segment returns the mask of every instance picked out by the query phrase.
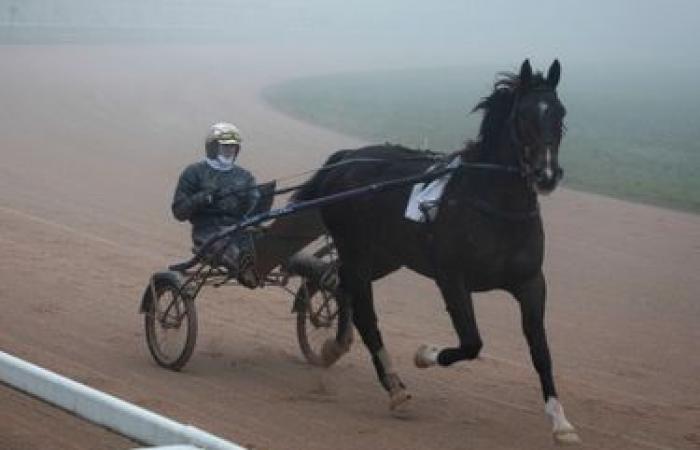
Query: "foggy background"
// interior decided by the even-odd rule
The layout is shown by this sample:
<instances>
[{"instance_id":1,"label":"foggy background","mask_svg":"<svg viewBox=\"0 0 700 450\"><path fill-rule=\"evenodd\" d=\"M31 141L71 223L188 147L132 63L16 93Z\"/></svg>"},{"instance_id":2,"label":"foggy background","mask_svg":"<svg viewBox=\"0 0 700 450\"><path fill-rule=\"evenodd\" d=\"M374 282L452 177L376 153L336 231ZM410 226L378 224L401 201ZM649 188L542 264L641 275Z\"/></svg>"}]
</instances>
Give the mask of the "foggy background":
<instances>
[{"instance_id":1,"label":"foggy background","mask_svg":"<svg viewBox=\"0 0 700 450\"><path fill-rule=\"evenodd\" d=\"M562 57L567 64L608 64L682 68L698 66L699 59L694 47L700 40L699 26L700 3L692 0L644 1L625 0L581 2L572 0L525 2L501 0L491 1L445 0L431 2L414 0L394 1L358 0L351 2L331 0L289 0L283 1L225 0L60 0L0 0L0 43L201 43L205 44L252 43L284 53L285 49L301 47L322 52L340 63L356 64L364 61L387 67L405 67L517 61L529 56L547 63L554 57Z\"/></svg>"},{"instance_id":2,"label":"foggy background","mask_svg":"<svg viewBox=\"0 0 700 450\"><path fill-rule=\"evenodd\" d=\"M481 115L468 113L480 97L490 92L497 72L515 70L528 57L536 70L545 70L555 57L561 59L563 70L559 92L568 110L567 135L561 157L567 171L566 186L700 213L700 91L696 87L700 60L694 47L700 40L700 2L688 0L664 1L473 1L289 0L285 1L223 0L0 0L0 49L2 53L0 128L6 149L17 145L38 119L68 142L87 145L82 127L87 120L101 142L114 142L112 150L102 146L100 152L118 155L124 145L137 149L166 147L183 155L198 156L201 136L214 117L229 117L245 129L252 147L272 147L268 120L253 118L261 90L267 103L291 116L366 142L392 142L451 151L475 135ZM291 133L279 145L292 147L295 152L307 151L309 143ZM288 173L288 161L270 174ZM26 152L34 152L35 142L25 142Z\"/></svg>"}]
</instances>

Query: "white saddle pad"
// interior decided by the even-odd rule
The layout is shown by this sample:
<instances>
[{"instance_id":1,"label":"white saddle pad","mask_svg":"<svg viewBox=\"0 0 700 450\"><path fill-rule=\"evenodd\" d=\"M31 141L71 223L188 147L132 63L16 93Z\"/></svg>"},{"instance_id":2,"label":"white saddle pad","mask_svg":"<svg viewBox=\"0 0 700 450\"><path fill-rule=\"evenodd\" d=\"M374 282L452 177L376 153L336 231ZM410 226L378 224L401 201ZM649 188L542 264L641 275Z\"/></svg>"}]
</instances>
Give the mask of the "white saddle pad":
<instances>
[{"instance_id":1,"label":"white saddle pad","mask_svg":"<svg viewBox=\"0 0 700 450\"><path fill-rule=\"evenodd\" d=\"M426 185L426 183L418 183L414 185L404 214L407 219L419 222L424 222L428 219L433 220L437 214L437 206L441 198L445 188L451 177L452 173L450 172L432 181ZM453 168L458 166L460 162L460 157L455 157L446 167ZM427 213L430 217L425 217Z\"/></svg>"}]
</instances>

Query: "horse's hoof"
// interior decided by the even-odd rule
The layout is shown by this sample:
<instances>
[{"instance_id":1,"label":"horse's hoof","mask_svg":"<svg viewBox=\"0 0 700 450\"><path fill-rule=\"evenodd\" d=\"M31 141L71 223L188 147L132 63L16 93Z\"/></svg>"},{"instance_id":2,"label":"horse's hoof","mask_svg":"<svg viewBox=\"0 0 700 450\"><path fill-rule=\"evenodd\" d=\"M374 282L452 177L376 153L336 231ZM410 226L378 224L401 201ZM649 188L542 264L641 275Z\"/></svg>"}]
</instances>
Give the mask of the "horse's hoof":
<instances>
[{"instance_id":1,"label":"horse's hoof","mask_svg":"<svg viewBox=\"0 0 700 450\"><path fill-rule=\"evenodd\" d=\"M419 368L425 368L430 367L437 364L437 360L440 350L437 346L422 344L418 349L415 354L414 359L414 364Z\"/></svg>"},{"instance_id":2,"label":"horse's hoof","mask_svg":"<svg viewBox=\"0 0 700 450\"><path fill-rule=\"evenodd\" d=\"M338 344L334 338L328 338L324 343L321 350L321 356L324 367L329 367L342 357L349 349L349 345L345 346Z\"/></svg>"},{"instance_id":3,"label":"horse's hoof","mask_svg":"<svg viewBox=\"0 0 700 450\"><path fill-rule=\"evenodd\" d=\"M405 388L400 388L390 392L390 410L395 413L405 411L409 401L412 397Z\"/></svg>"},{"instance_id":4,"label":"horse's hoof","mask_svg":"<svg viewBox=\"0 0 700 450\"><path fill-rule=\"evenodd\" d=\"M581 443L581 440L578 435L574 429L570 429L568 430L560 430L553 433L553 437L556 444L561 445L576 445Z\"/></svg>"}]
</instances>

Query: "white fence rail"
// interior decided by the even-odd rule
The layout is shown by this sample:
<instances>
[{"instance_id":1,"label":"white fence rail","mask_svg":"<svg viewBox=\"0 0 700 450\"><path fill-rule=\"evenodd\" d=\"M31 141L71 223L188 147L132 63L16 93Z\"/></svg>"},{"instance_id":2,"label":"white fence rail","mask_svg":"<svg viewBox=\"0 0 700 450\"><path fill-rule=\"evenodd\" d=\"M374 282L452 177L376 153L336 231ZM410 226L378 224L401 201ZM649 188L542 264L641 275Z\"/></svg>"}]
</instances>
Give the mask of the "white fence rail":
<instances>
[{"instance_id":1,"label":"white fence rail","mask_svg":"<svg viewBox=\"0 0 700 450\"><path fill-rule=\"evenodd\" d=\"M245 450L244 448L192 426L184 425L160 415L74 381L0 351L0 381L78 415L93 423L107 427L137 441L156 446L191 446L214 450Z\"/></svg>"}]
</instances>

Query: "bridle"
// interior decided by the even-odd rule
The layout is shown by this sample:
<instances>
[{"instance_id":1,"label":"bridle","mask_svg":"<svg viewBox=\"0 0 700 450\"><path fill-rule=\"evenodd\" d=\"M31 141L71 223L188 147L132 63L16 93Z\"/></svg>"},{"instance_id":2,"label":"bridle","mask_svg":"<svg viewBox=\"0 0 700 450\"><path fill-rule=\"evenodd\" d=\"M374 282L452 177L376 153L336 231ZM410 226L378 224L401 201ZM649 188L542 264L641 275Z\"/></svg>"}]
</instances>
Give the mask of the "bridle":
<instances>
[{"instance_id":1,"label":"bridle","mask_svg":"<svg viewBox=\"0 0 700 450\"><path fill-rule=\"evenodd\" d=\"M529 159L531 155L531 146L525 143L521 137L521 131L518 126L517 116L517 112L519 108L522 94L516 90L512 106L506 122L509 129L509 135L510 141L517 153L517 158L519 170L521 175L532 188L534 184L535 171ZM539 86L531 89L531 92L543 92L556 93L553 88L546 86Z\"/></svg>"},{"instance_id":2,"label":"bridle","mask_svg":"<svg viewBox=\"0 0 700 450\"><path fill-rule=\"evenodd\" d=\"M517 153L517 166L512 165L485 163L462 162L461 167L465 169L481 169L505 172L519 175L526 183L529 188L534 191L535 172L529 159L531 149L529 145L525 144L520 134L517 119L517 114L521 99L521 93L516 90L514 99L506 123L508 130L510 143ZM507 221L522 221L531 219L539 215L539 203L536 196L534 205L530 210L521 212L505 211L479 198L471 198L467 200L475 209ZM532 91L554 92L553 88L545 87L536 87Z\"/></svg>"},{"instance_id":3,"label":"bridle","mask_svg":"<svg viewBox=\"0 0 700 450\"><path fill-rule=\"evenodd\" d=\"M520 136L517 120L517 111L520 104L521 94L517 91L506 123L509 129L509 135L511 143L515 149L517 155L518 167L521 176L527 181L528 185L532 185L534 172L530 163L526 157L526 152L529 156L530 150L529 146L524 144Z\"/></svg>"}]
</instances>

